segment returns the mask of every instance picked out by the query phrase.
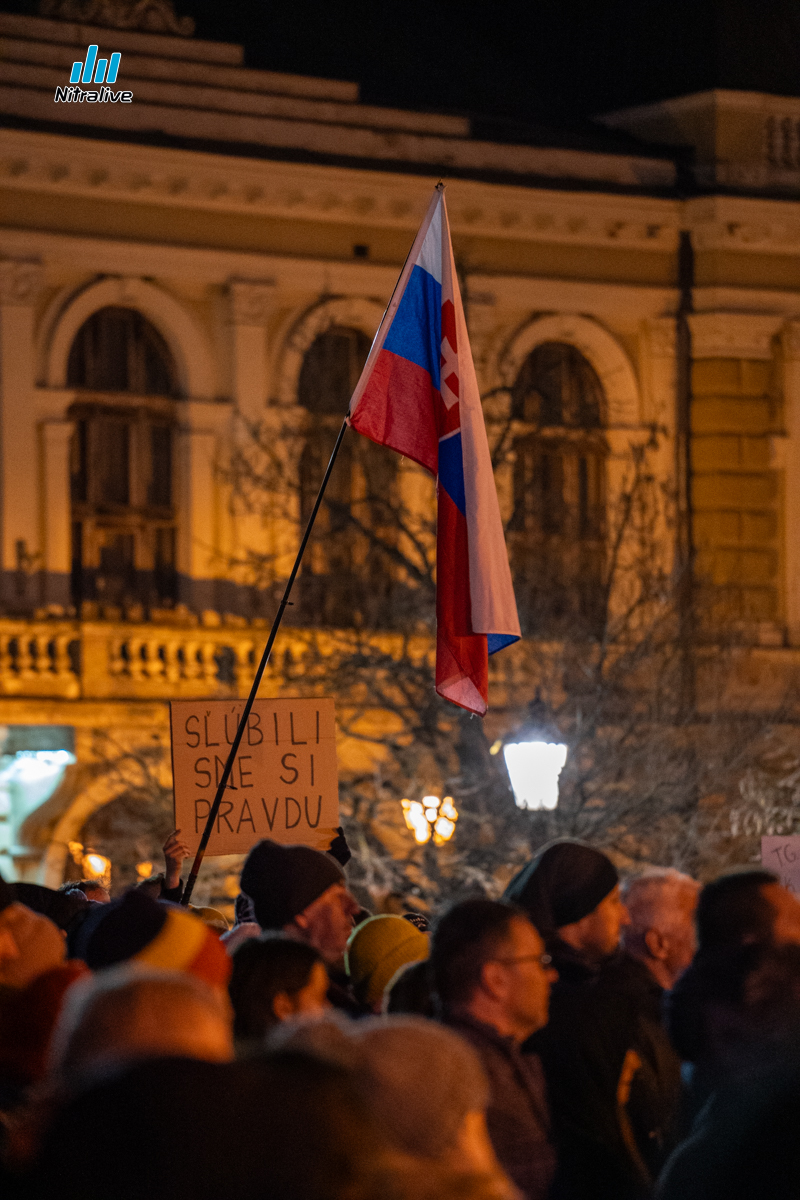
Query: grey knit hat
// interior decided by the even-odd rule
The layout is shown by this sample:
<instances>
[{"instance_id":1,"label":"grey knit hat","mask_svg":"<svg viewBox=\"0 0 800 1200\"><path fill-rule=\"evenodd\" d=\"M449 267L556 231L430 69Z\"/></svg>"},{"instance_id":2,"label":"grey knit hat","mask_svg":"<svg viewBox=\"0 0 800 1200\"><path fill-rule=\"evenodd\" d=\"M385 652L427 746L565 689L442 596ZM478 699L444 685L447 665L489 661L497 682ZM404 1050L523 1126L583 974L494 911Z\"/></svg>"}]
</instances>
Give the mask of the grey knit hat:
<instances>
[{"instance_id":1,"label":"grey knit hat","mask_svg":"<svg viewBox=\"0 0 800 1200\"><path fill-rule=\"evenodd\" d=\"M284 1024L273 1036L270 1045L299 1050L349 1068L368 1105L389 1138L401 1150L420 1157L437 1158L455 1145L459 1129L468 1111L485 1111L489 1097L488 1083L479 1058L470 1045L456 1033L435 1022L416 1016L377 1017L348 1022L334 1014L321 1020Z\"/></svg>"}]
</instances>

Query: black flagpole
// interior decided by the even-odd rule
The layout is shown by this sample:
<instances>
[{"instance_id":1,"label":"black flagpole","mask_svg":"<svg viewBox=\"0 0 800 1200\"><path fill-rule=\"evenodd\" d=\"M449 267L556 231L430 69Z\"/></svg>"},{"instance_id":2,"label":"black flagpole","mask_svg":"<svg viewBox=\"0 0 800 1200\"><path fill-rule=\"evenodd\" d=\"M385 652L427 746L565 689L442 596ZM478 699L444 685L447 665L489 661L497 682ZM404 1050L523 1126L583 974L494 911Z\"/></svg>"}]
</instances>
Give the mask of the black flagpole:
<instances>
[{"instance_id":1,"label":"black flagpole","mask_svg":"<svg viewBox=\"0 0 800 1200\"><path fill-rule=\"evenodd\" d=\"M260 683L269 660L274 643L298 573L305 550L348 424L346 417L340 429L301 542L298 552L256 673L235 734L195 858L186 882L181 903L188 906L203 861L220 806Z\"/></svg>"},{"instance_id":2,"label":"black flagpole","mask_svg":"<svg viewBox=\"0 0 800 1200\"><path fill-rule=\"evenodd\" d=\"M196 855L185 886L181 901L182 905L188 905L203 861L219 809L260 683L267 665L305 550L348 424L349 411L344 419L323 478L298 551L292 571L289 577L246 703L236 731ZM409 250L378 329L378 333L390 308L415 242L416 237ZM434 190L441 193L444 189L444 184L440 179Z\"/></svg>"}]
</instances>

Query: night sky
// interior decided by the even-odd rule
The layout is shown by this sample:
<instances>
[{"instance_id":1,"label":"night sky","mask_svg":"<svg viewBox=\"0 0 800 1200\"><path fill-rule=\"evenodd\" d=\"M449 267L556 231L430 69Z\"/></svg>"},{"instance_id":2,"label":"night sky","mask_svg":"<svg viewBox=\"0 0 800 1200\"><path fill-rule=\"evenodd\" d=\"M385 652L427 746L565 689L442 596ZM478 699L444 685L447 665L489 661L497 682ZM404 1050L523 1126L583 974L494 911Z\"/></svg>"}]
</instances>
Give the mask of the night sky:
<instances>
[{"instance_id":1,"label":"night sky","mask_svg":"<svg viewBox=\"0 0 800 1200\"><path fill-rule=\"evenodd\" d=\"M176 0L177 11L195 16L199 36L245 43L249 65L359 81L366 102L478 114L496 118L490 135L515 137L514 122L578 128L594 113L717 86L800 95L800 0L483 0L404 0L390 4L382 0ZM0 0L2 10L36 12L36 0Z\"/></svg>"}]
</instances>

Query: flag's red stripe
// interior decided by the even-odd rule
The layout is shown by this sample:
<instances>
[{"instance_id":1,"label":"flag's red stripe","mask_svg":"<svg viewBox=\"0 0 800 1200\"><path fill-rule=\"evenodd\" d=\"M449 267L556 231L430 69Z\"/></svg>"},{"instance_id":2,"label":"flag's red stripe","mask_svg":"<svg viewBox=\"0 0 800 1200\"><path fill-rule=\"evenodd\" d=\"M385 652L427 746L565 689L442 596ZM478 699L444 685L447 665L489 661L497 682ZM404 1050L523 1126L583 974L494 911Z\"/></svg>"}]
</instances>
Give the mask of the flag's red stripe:
<instances>
[{"instance_id":1,"label":"flag's red stripe","mask_svg":"<svg viewBox=\"0 0 800 1200\"><path fill-rule=\"evenodd\" d=\"M368 383L351 418L352 427L375 442L387 446L417 462L436 476L438 469L438 436L436 413L440 398L429 373L417 365L383 348L377 357Z\"/></svg>"},{"instance_id":2,"label":"flag's red stripe","mask_svg":"<svg viewBox=\"0 0 800 1200\"><path fill-rule=\"evenodd\" d=\"M486 635L471 633L468 538L466 518L458 509L444 489L440 486L438 504L437 570L437 631L436 690L441 695L462 707L483 714L488 706L488 651ZM473 685L465 687L465 681Z\"/></svg>"}]
</instances>

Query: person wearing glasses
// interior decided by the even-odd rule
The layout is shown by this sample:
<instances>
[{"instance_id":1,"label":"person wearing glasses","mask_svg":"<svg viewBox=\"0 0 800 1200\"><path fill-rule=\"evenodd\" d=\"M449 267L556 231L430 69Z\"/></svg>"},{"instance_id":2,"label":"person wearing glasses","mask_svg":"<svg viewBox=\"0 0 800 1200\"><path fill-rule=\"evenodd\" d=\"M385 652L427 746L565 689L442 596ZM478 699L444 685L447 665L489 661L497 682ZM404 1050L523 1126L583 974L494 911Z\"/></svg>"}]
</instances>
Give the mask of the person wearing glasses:
<instances>
[{"instance_id":1,"label":"person wearing glasses","mask_svg":"<svg viewBox=\"0 0 800 1200\"><path fill-rule=\"evenodd\" d=\"M460 902L445 912L434 927L431 944L430 967L442 1020L466 1039L478 1053L491 1087L486 1126L500 1165L528 1200L544 1200L549 1194L556 1166L543 1071L536 1055L522 1055L520 1046L548 1021L550 986L558 978L540 935L521 908L486 898Z\"/></svg>"}]
</instances>

